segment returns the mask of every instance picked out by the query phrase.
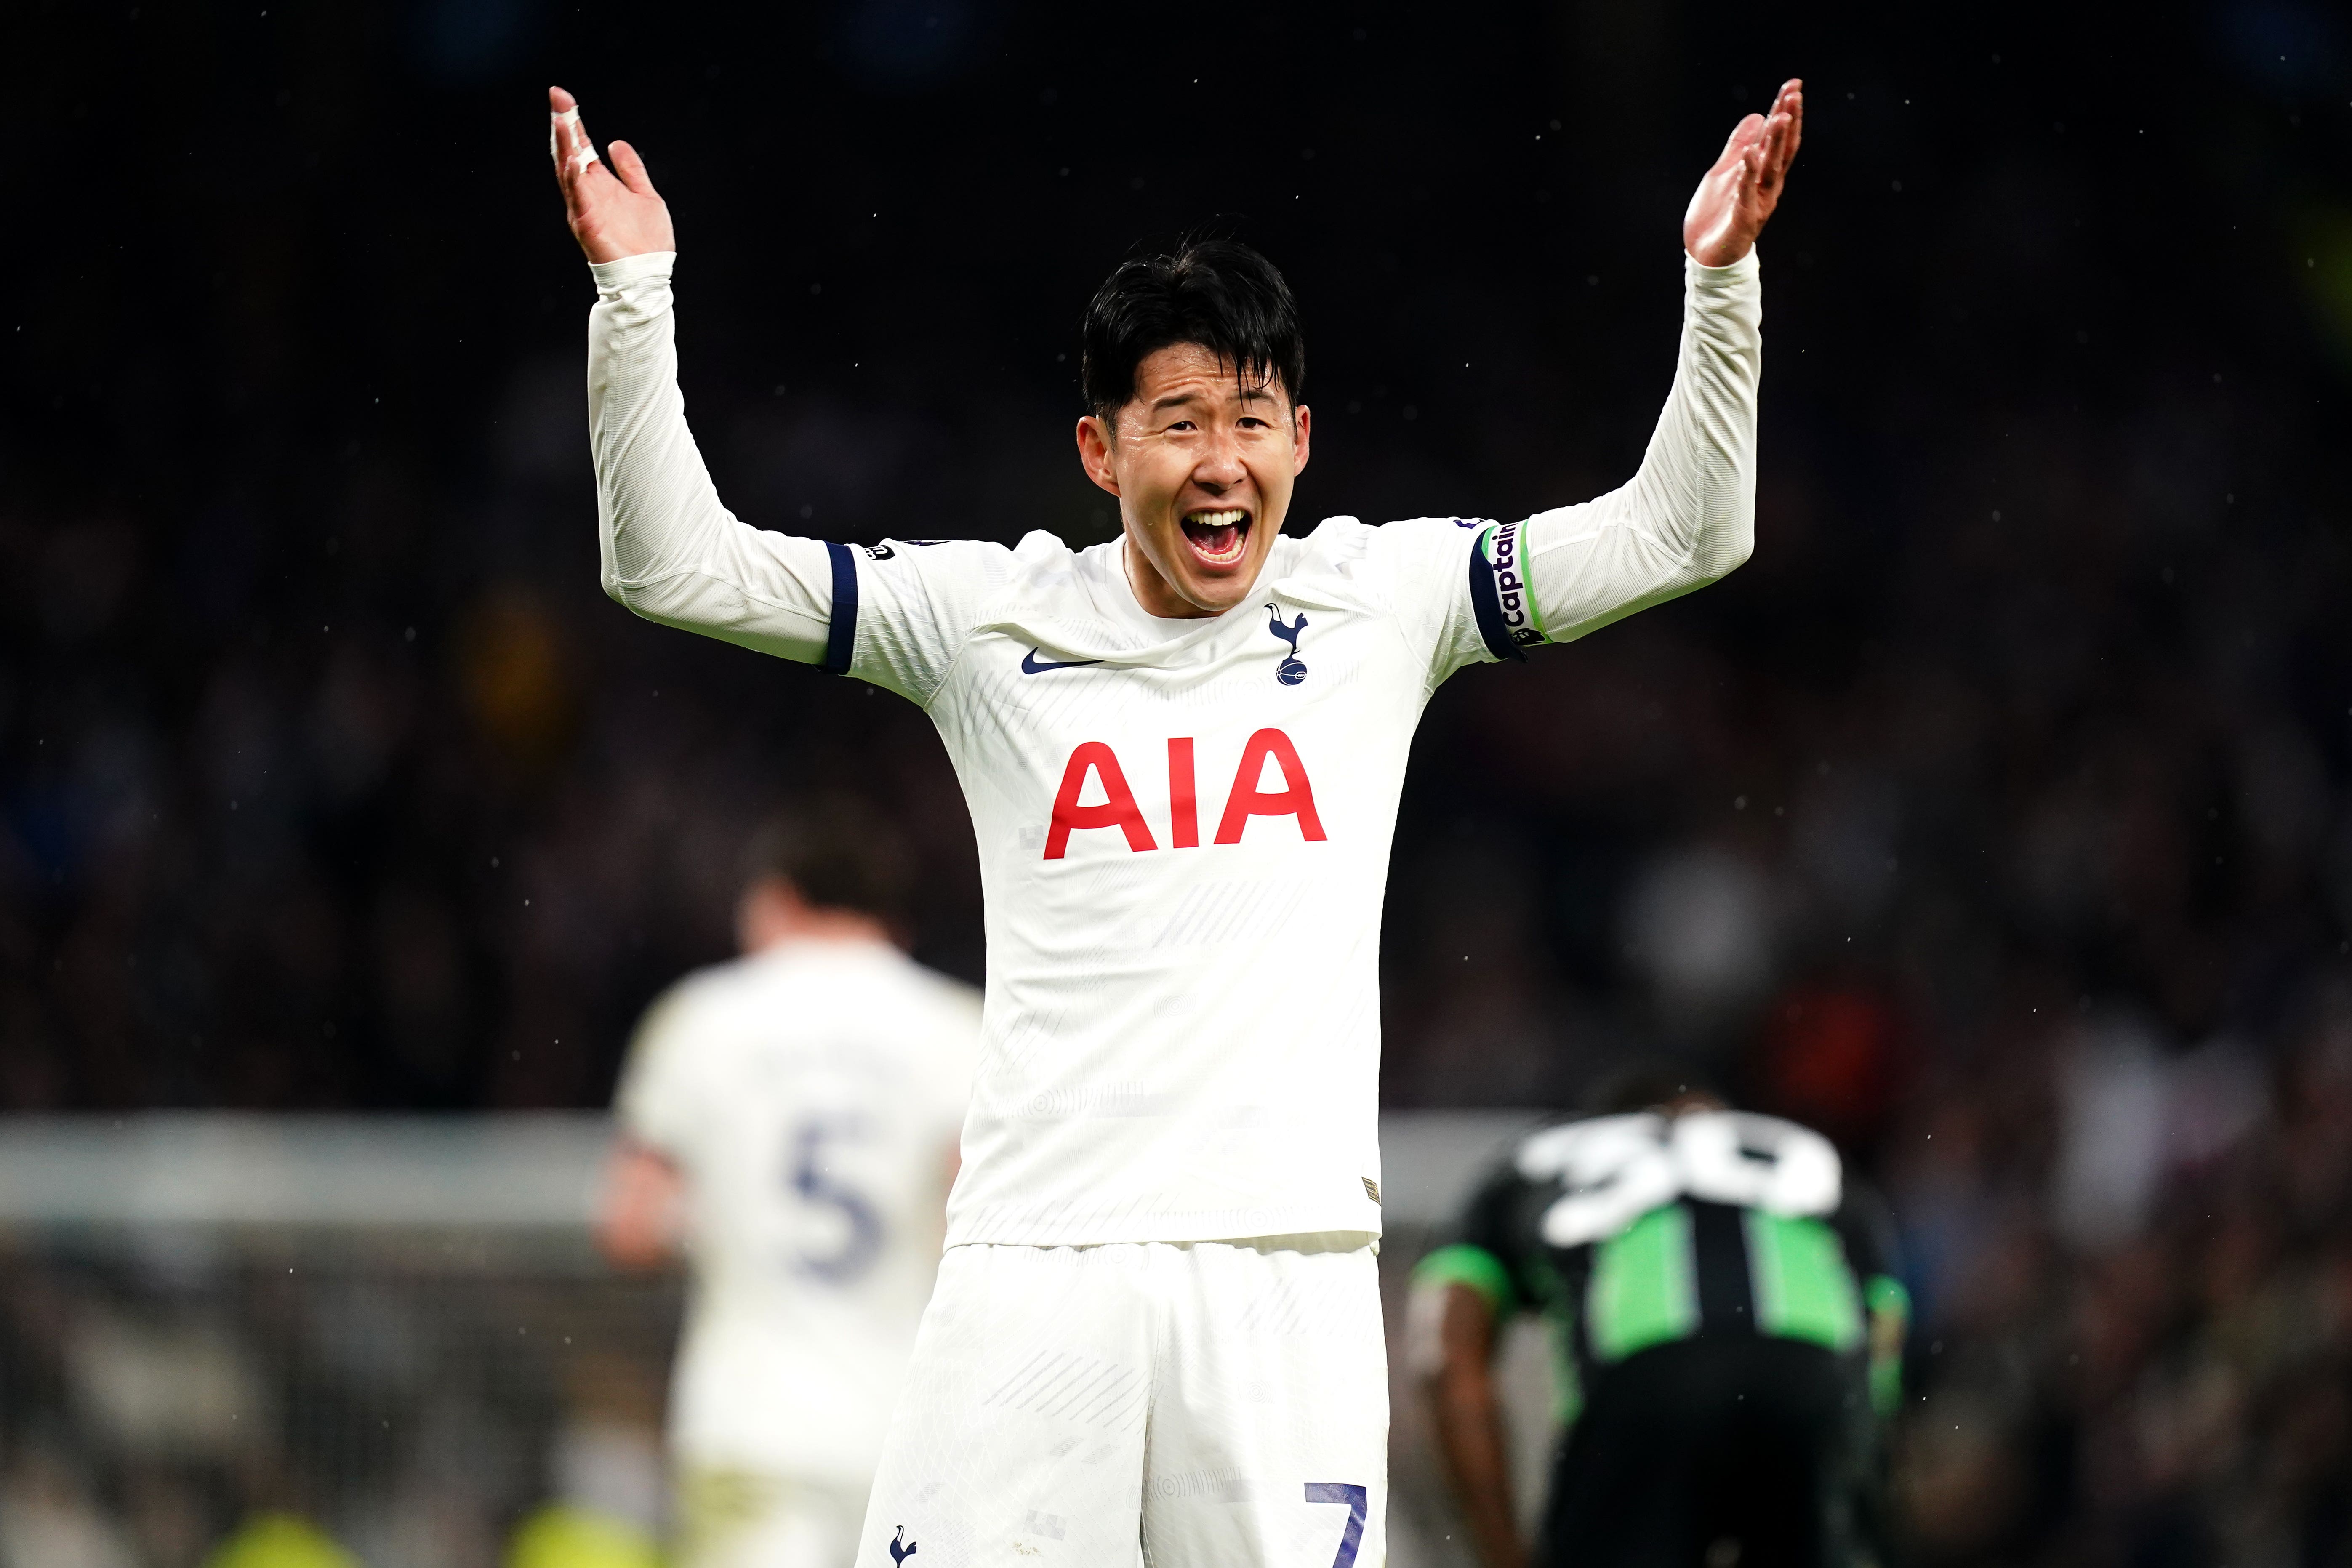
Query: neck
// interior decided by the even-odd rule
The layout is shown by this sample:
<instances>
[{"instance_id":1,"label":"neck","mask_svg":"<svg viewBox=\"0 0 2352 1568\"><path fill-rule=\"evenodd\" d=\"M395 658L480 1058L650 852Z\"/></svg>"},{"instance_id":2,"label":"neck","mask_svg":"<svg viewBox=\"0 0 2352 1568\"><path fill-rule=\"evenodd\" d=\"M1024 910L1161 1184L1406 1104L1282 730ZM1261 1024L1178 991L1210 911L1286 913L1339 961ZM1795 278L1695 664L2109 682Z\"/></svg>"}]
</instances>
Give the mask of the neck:
<instances>
[{"instance_id":1,"label":"neck","mask_svg":"<svg viewBox=\"0 0 2352 1568\"><path fill-rule=\"evenodd\" d=\"M1181 596L1129 535L1121 536L1123 571L1130 591L1139 606L1148 614L1158 618L1210 618L1225 613L1225 609L1203 607ZM1236 605L1249 596L1248 588L1234 596Z\"/></svg>"},{"instance_id":2,"label":"neck","mask_svg":"<svg viewBox=\"0 0 2352 1568\"><path fill-rule=\"evenodd\" d=\"M1179 596L1142 551L1137 549L1131 537L1122 536L1122 559L1124 573L1133 596L1147 614L1161 618L1204 618L1212 613Z\"/></svg>"},{"instance_id":3,"label":"neck","mask_svg":"<svg viewBox=\"0 0 2352 1568\"><path fill-rule=\"evenodd\" d=\"M851 910L803 906L797 909L760 910L744 921L741 945L747 952L764 952L788 943L802 942L848 944L869 943L893 945L891 934L885 923L875 916Z\"/></svg>"}]
</instances>

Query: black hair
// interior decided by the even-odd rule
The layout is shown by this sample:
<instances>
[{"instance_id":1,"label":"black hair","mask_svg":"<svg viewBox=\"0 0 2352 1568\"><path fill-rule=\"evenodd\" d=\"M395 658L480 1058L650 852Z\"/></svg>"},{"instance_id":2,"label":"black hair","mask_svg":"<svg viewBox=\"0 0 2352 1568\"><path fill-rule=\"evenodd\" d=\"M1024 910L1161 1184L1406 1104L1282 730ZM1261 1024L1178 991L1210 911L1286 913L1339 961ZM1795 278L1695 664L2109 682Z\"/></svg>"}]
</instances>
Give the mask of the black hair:
<instances>
[{"instance_id":1,"label":"black hair","mask_svg":"<svg viewBox=\"0 0 2352 1568\"><path fill-rule=\"evenodd\" d=\"M1591 1115L1621 1114L1663 1108L1688 1095L1702 1095L1719 1100L1724 1097L1704 1076L1681 1064L1660 1058L1646 1058L1629 1063L1601 1075L1588 1087L1582 1098L1581 1110Z\"/></svg>"},{"instance_id":2,"label":"black hair","mask_svg":"<svg viewBox=\"0 0 2352 1568\"><path fill-rule=\"evenodd\" d=\"M914 879L914 857L905 837L887 816L864 800L834 793L791 803L770 817L752 840L744 862L746 882L774 877L790 883L805 901L815 907L856 910L888 921L902 919Z\"/></svg>"},{"instance_id":3,"label":"black hair","mask_svg":"<svg viewBox=\"0 0 2352 1568\"><path fill-rule=\"evenodd\" d=\"M1175 344L1192 343L1212 351L1241 379L1259 387L1277 380L1294 408L1303 395L1307 359L1295 299L1278 269L1254 247L1230 238L1187 237L1172 252L1123 262L1097 289L1087 310L1082 330L1081 386L1089 411L1108 420L1135 395L1136 369L1150 353Z\"/></svg>"}]
</instances>

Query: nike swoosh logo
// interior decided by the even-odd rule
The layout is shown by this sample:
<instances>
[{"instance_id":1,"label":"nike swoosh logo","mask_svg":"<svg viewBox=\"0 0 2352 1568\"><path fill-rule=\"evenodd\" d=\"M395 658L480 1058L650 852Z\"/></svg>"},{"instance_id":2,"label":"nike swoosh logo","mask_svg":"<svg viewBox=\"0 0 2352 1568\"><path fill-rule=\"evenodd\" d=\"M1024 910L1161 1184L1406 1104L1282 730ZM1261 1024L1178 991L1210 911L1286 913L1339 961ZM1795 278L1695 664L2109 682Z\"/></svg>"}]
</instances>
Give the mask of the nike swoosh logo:
<instances>
[{"instance_id":1,"label":"nike swoosh logo","mask_svg":"<svg viewBox=\"0 0 2352 1568\"><path fill-rule=\"evenodd\" d=\"M1071 661L1042 661L1037 657L1037 649L1034 647L1024 658L1021 668L1024 675L1033 675L1052 670L1083 667L1102 663L1100 659Z\"/></svg>"}]
</instances>

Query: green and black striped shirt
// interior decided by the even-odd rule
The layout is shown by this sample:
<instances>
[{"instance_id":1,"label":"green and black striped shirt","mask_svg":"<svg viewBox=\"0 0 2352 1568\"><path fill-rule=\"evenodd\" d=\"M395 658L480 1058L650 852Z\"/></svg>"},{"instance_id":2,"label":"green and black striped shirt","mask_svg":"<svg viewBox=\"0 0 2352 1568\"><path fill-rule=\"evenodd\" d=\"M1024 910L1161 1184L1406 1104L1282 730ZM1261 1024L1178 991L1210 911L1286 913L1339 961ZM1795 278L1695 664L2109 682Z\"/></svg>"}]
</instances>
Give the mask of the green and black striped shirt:
<instances>
[{"instance_id":1,"label":"green and black striped shirt","mask_svg":"<svg viewBox=\"0 0 2352 1568\"><path fill-rule=\"evenodd\" d=\"M1468 1202L1452 1239L1421 1262L1416 1281L1462 1284L1483 1297L1500 1318L1524 1310L1544 1313L1555 1331L1564 1419L1573 1420L1584 1392L1614 1365L1654 1347L1701 1337L1764 1336L1817 1344L1867 1372L1875 1405L1888 1410L1899 1393L1899 1335L1872 1334L1874 1315L1908 1312L1893 1262L1892 1225L1882 1204L1848 1177L1832 1146L1816 1132L1780 1119L1741 1112L1701 1111L1671 1117L1644 1112L1553 1124L1523 1137Z\"/></svg>"}]
</instances>

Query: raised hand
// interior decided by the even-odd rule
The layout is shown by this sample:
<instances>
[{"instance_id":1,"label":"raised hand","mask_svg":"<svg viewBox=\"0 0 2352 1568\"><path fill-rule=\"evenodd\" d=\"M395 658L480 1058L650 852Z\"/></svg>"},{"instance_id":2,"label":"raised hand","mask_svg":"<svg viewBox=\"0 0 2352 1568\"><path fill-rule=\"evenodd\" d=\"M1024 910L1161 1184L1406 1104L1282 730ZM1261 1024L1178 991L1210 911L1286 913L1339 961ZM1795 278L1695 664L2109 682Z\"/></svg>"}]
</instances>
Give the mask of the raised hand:
<instances>
[{"instance_id":1,"label":"raised hand","mask_svg":"<svg viewBox=\"0 0 2352 1568\"><path fill-rule=\"evenodd\" d=\"M1748 114L1732 133L1720 157L1699 184L1685 216L1684 237L1687 253L1706 267L1727 266L1747 255L1776 207L1787 173L1801 144L1803 109L1801 79L1792 79L1781 85L1769 115Z\"/></svg>"},{"instance_id":2,"label":"raised hand","mask_svg":"<svg viewBox=\"0 0 2352 1568\"><path fill-rule=\"evenodd\" d=\"M604 262L646 253L676 250L674 229L665 203L654 188L641 158L626 142L612 142L607 149L614 168L607 170L597 155L580 120L576 99L561 87L550 89L551 149L571 231L591 262Z\"/></svg>"}]
</instances>

